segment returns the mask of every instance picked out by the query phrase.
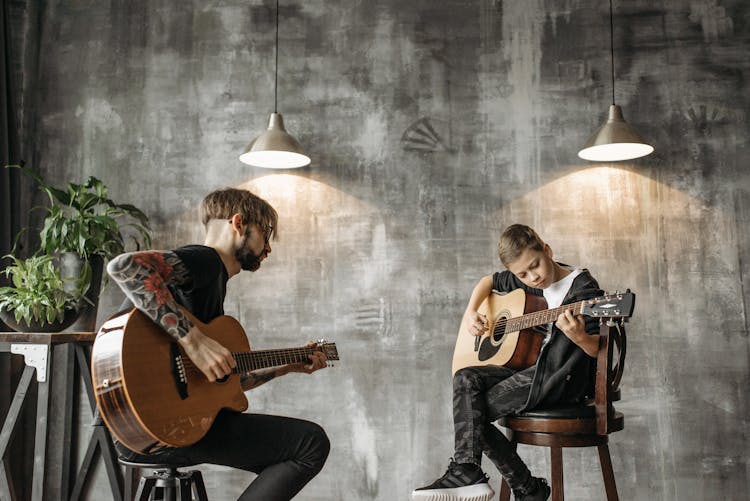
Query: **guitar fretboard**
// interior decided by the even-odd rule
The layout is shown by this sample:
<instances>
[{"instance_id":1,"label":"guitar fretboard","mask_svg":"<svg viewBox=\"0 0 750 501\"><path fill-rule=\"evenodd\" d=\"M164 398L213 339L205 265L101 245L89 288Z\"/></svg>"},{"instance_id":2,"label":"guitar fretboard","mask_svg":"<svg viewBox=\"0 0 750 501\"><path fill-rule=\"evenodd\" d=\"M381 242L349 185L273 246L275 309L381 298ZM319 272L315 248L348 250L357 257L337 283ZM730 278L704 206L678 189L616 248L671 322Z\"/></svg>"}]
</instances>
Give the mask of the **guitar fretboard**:
<instances>
[{"instance_id":1,"label":"guitar fretboard","mask_svg":"<svg viewBox=\"0 0 750 501\"><path fill-rule=\"evenodd\" d=\"M260 369L279 366L299 362L309 362L309 356L315 351L321 350L317 348L298 347L300 348L260 350L249 352L238 352L232 353L237 365L233 372L236 373L243 373Z\"/></svg>"},{"instance_id":2,"label":"guitar fretboard","mask_svg":"<svg viewBox=\"0 0 750 501\"><path fill-rule=\"evenodd\" d=\"M530 313L517 317L502 320L494 326L493 333L496 334L500 331L507 332L514 332L553 322L566 310L573 310L580 314L585 301L579 301L579 302L563 305L559 307Z\"/></svg>"}]
</instances>

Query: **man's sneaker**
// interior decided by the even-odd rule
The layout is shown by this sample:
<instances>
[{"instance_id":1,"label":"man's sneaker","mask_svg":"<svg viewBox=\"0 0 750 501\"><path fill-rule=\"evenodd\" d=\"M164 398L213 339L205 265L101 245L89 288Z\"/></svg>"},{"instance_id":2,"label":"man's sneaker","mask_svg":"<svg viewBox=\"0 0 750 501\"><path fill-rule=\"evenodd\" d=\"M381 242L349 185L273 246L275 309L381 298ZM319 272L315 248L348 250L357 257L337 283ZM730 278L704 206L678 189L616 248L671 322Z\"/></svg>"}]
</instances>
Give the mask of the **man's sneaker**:
<instances>
[{"instance_id":1,"label":"man's sneaker","mask_svg":"<svg viewBox=\"0 0 750 501\"><path fill-rule=\"evenodd\" d=\"M545 479L536 477L532 477L524 491L518 490L514 490L514 497L516 501L546 501L549 497L551 491Z\"/></svg>"},{"instance_id":2,"label":"man's sneaker","mask_svg":"<svg viewBox=\"0 0 750 501\"><path fill-rule=\"evenodd\" d=\"M488 479L479 466L471 464L458 464L451 459L448 469L443 476L431 484L414 490L412 494L412 500L417 501L489 501L494 492L488 483Z\"/></svg>"}]
</instances>

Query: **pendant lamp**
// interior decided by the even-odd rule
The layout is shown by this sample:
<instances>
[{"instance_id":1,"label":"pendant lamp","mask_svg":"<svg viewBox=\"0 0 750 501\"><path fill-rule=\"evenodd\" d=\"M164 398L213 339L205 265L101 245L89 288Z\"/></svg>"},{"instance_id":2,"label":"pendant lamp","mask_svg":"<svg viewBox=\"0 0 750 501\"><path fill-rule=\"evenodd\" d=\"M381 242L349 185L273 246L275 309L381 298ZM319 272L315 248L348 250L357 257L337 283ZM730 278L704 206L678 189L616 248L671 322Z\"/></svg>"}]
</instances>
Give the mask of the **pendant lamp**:
<instances>
[{"instance_id":1,"label":"pendant lamp","mask_svg":"<svg viewBox=\"0 0 750 501\"><path fill-rule=\"evenodd\" d=\"M278 60L279 4L277 0L276 5L275 69L274 78L274 111L270 116L267 130L262 133L250 143L239 157L240 161L246 164L263 168L286 169L303 167L309 165L311 160L304 152L298 141L285 130L281 114L277 111L278 67Z\"/></svg>"},{"instance_id":2,"label":"pendant lamp","mask_svg":"<svg viewBox=\"0 0 750 501\"><path fill-rule=\"evenodd\" d=\"M613 13L612 0L610 0L610 39L611 61L612 95L612 103L608 111L608 118L605 124L594 133L578 153L579 157L587 160L598 161L617 161L637 158L645 156L653 152L654 148L645 141L640 134L624 120L621 107L615 104L614 52L613 43Z\"/></svg>"}]
</instances>

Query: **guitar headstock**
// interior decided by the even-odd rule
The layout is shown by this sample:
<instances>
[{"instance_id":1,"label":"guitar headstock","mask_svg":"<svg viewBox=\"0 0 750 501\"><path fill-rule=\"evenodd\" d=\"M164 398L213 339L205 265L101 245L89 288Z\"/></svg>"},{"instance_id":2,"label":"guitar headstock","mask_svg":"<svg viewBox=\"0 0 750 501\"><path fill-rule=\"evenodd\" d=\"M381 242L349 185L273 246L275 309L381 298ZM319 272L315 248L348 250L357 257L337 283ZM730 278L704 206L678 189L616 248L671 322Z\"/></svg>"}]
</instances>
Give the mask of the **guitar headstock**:
<instances>
[{"instance_id":1,"label":"guitar headstock","mask_svg":"<svg viewBox=\"0 0 750 501\"><path fill-rule=\"evenodd\" d=\"M628 289L624 292L616 291L597 298L583 301L581 312L586 315L594 317L607 318L629 318L634 310L635 298L635 294Z\"/></svg>"},{"instance_id":2,"label":"guitar headstock","mask_svg":"<svg viewBox=\"0 0 750 501\"><path fill-rule=\"evenodd\" d=\"M321 340L317 340L317 349L323 352L329 362L334 361L338 361L339 357L337 349L336 344L332 342L328 342L324 339L319 339Z\"/></svg>"}]
</instances>

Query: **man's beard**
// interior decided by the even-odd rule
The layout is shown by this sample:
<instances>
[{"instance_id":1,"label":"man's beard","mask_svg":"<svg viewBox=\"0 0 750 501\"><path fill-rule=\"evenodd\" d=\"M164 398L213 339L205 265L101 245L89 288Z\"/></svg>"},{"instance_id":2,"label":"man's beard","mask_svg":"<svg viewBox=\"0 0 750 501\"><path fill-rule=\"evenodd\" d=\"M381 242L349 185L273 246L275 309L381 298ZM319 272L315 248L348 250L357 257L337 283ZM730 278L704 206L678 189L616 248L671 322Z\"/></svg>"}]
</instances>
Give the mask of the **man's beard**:
<instances>
[{"instance_id":1,"label":"man's beard","mask_svg":"<svg viewBox=\"0 0 750 501\"><path fill-rule=\"evenodd\" d=\"M235 252L235 257L240 263L242 270L251 271L253 272L259 269L261 265L261 257L265 252L265 248L260 251L258 255L253 254L251 250L247 246L248 237L247 233L244 237L242 244Z\"/></svg>"}]
</instances>

